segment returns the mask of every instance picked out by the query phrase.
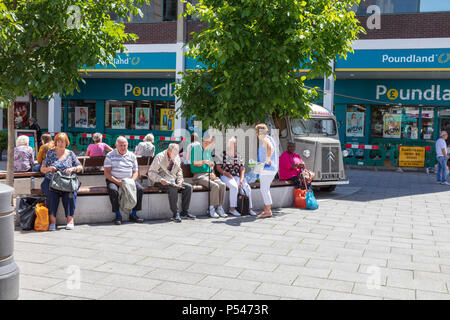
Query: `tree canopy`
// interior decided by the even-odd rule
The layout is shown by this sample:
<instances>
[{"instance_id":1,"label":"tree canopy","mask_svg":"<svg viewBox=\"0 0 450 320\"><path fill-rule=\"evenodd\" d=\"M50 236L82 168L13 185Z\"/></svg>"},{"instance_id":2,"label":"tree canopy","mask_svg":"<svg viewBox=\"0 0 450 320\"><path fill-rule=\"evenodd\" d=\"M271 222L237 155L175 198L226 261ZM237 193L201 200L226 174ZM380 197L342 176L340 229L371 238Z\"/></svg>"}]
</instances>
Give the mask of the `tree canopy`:
<instances>
[{"instance_id":1,"label":"tree canopy","mask_svg":"<svg viewBox=\"0 0 450 320\"><path fill-rule=\"evenodd\" d=\"M0 0L0 102L7 106L14 100L14 96L21 96L28 92L37 97L44 97L49 96L53 93L72 93L77 87L82 75L78 71L82 65L93 66L98 63L108 64L116 56L116 52L124 52L125 48L124 43L136 39L137 35L125 33L124 24L114 21L110 18L110 12L121 18L127 19L130 13L134 15L142 14L137 6L143 5L147 0Z\"/></svg>"},{"instance_id":2,"label":"tree canopy","mask_svg":"<svg viewBox=\"0 0 450 320\"><path fill-rule=\"evenodd\" d=\"M359 25L354 13L349 9L360 0L200 0L195 4L187 3L186 15L195 15L207 26L199 33L193 33L193 38L188 44L187 56L196 59L201 67L194 71L185 72L183 79L177 86L176 95L183 103L180 109L183 115L187 117L195 115L196 119L202 121L204 127L210 125L217 128L236 127L244 123L250 124L265 120L274 110L278 116L304 117L308 115L309 109L307 105L318 97L316 90L303 87L304 80L332 74L332 69L329 64L336 56L343 57L351 50L351 44L364 29ZM299 77L299 69L310 69L306 76Z\"/></svg>"}]
</instances>

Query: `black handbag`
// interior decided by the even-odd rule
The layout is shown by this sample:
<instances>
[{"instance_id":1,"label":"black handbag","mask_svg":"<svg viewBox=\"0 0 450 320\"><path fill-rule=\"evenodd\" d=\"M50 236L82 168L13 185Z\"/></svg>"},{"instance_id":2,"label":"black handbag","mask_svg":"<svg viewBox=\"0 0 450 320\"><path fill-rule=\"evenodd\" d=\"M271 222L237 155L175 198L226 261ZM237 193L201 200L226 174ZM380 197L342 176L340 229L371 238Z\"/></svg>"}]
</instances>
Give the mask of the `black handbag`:
<instances>
[{"instance_id":1,"label":"black handbag","mask_svg":"<svg viewBox=\"0 0 450 320\"><path fill-rule=\"evenodd\" d=\"M34 229L34 224L36 217L35 208L37 203L45 203L45 198L39 197L23 197L19 199L17 213L19 217L20 225L21 229L25 231Z\"/></svg>"},{"instance_id":2,"label":"black handbag","mask_svg":"<svg viewBox=\"0 0 450 320\"><path fill-rule=\"evenodd\" d=\"M76 174L72 173L73 174L66 174L60 171L56 171L53 175L51 180L50 183L49 189L52 191L60 193L65 192L71 193L71 195L78 190L81 184Z\"/></svg>"},{"instance_id":3,"label":"black handbag","mask_svg":"<svg viewBox=\"0 0 450 320\"><path fill-rule=\"evenodd\" d=\"M249 215L250 207L249 209L250 202L249 198L246 194L244 189L243 188L239 188L239 190L237 198L237 202L238 210L241 215ZM241 193L241 189L242 191L244 193Z\"/></svg>"}]
</instances>

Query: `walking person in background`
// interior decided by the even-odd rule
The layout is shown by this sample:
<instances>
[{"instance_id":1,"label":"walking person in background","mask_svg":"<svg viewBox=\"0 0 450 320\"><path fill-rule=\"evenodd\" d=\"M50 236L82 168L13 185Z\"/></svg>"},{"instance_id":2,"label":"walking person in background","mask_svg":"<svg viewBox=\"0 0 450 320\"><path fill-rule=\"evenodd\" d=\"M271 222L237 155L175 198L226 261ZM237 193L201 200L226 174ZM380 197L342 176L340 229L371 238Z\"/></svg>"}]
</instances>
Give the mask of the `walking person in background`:
<instances>
[{"instance_id":1,"label":"walking person in background","mask_svg":"<svg viewBox=\"0 0 450 320\"><path fill-rule=\"evenodd\" d=\"M260 146L258 150L258 161L264 161L264 168L259 175L260 181L260 190L264 203L264 210L256 217L261 218L267 218L272 217L271 204L272 206L272 199L270 191L270 186L278 171L278 167L279 157L277 147L273 138L269 134L268 126L264 124L258 124L255 128L256 134L260 142Z\"/></svg>"},{"instance_id":2,"label":"walking person in background","mask_svg":"<svg viewBox=\"0 0 450 320\"><path fill-rule=\"evenodd\" d=\"M447 161L449 159L447 146L446 141L448 137L448 133L446 131L442 131L440 135L440 137L436 142L436 153L438 165L438 168L436 174L437 179L437 183L445 185L450 185L446 178Z\"/></svg>"},{"instance_id":3,"label":"walking person in background","mask_svg":"<svg viewBox=\"0 0 450 320\"><path fill-rule=\"evenodd\" d=\"M38 150L41 145L41 141L42 131L40 127L35 118L31 117L29 119L29 129L31 130L35 130L36 132L36 136L37 140L36 143L36 150Z\"/></svg>"},{"instance_id":4,"label":"walking person in background","mask_svg":"<svg viewBox=\"0 0 450 320\"><path fill-rule=\"evenodd\" d=\"M92 137L94 143L89 145L86 152L86 156L96 157L105 156L105 152L110 152L114 149L107 144L102 142L102 134L100 133L94 133Z\"/></svg>"}]
</instances>

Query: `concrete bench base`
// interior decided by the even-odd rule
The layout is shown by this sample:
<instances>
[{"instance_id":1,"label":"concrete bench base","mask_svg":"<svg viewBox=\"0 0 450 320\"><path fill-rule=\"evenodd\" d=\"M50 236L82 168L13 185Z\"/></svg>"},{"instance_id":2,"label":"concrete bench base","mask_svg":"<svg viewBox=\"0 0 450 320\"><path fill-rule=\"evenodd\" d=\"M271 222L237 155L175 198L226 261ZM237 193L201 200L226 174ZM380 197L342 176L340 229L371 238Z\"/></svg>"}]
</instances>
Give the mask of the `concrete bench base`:
<instances>
[{"instance_id":1,"label":"concrete bench base","mask_svg":"<svg viewBox=\"0 0 450 320\"><path fill-rule=\"evenodd\" d=\"M75 216L75 224L105 223L112 222L115 216L111 209L111 205L108 195L94 195L88 196L84 195L77 197ZM144 194L143 198L142 209L138 214L142 219L149 220L168 219L172 218L167 194ZM273 208L286 207L291 207L294 201L293 194L294 186L284 186L271 188L271 193L273 201ZM205 216L208 205L208 193L204 191L200 192L193 192L192 194L189 213L199 216ZM260 189L252 189L252 197L254 210L260 210L264 206L261 194ZM65 218L64 209L60 200L57 216L57 224L65 224ZM224 209L228 211L229 205L229 190L226 194ZM128 216L123 214L123 220L128 222ZM181 208L181 194L179 194L179 208Z\"/></svg>"}]
</instances>

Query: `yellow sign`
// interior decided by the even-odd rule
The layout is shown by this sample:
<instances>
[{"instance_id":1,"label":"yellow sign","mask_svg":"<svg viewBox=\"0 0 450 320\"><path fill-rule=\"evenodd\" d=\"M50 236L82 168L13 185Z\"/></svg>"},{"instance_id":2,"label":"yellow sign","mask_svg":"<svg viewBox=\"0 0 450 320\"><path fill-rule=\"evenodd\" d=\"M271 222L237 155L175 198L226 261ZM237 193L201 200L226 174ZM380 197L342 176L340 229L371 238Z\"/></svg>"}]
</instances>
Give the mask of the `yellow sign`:
<instances>
[{"instance_id":1,"label":"yellow sign","mask_svg":"<svg viewBox=\"0 0 450 320\"><path fill-rule=\"evenodd\" d=\"M161 119L160 120L160 130L163 131L173 131L174 129L174 120L175 110L173 109L162 108L160 114Z\"/></svg>"},{"instance_id":2,"label":"yellow sign","mask_svg":"<svg viewBox=\"0 0 450 320\"><path fill-rule=\"evenodd\" d=\"M399 166L406 167L424 167L425 163L425 147L402 147L404 146L400 147L399 156Z\"/></svg>"}]
</instances>

